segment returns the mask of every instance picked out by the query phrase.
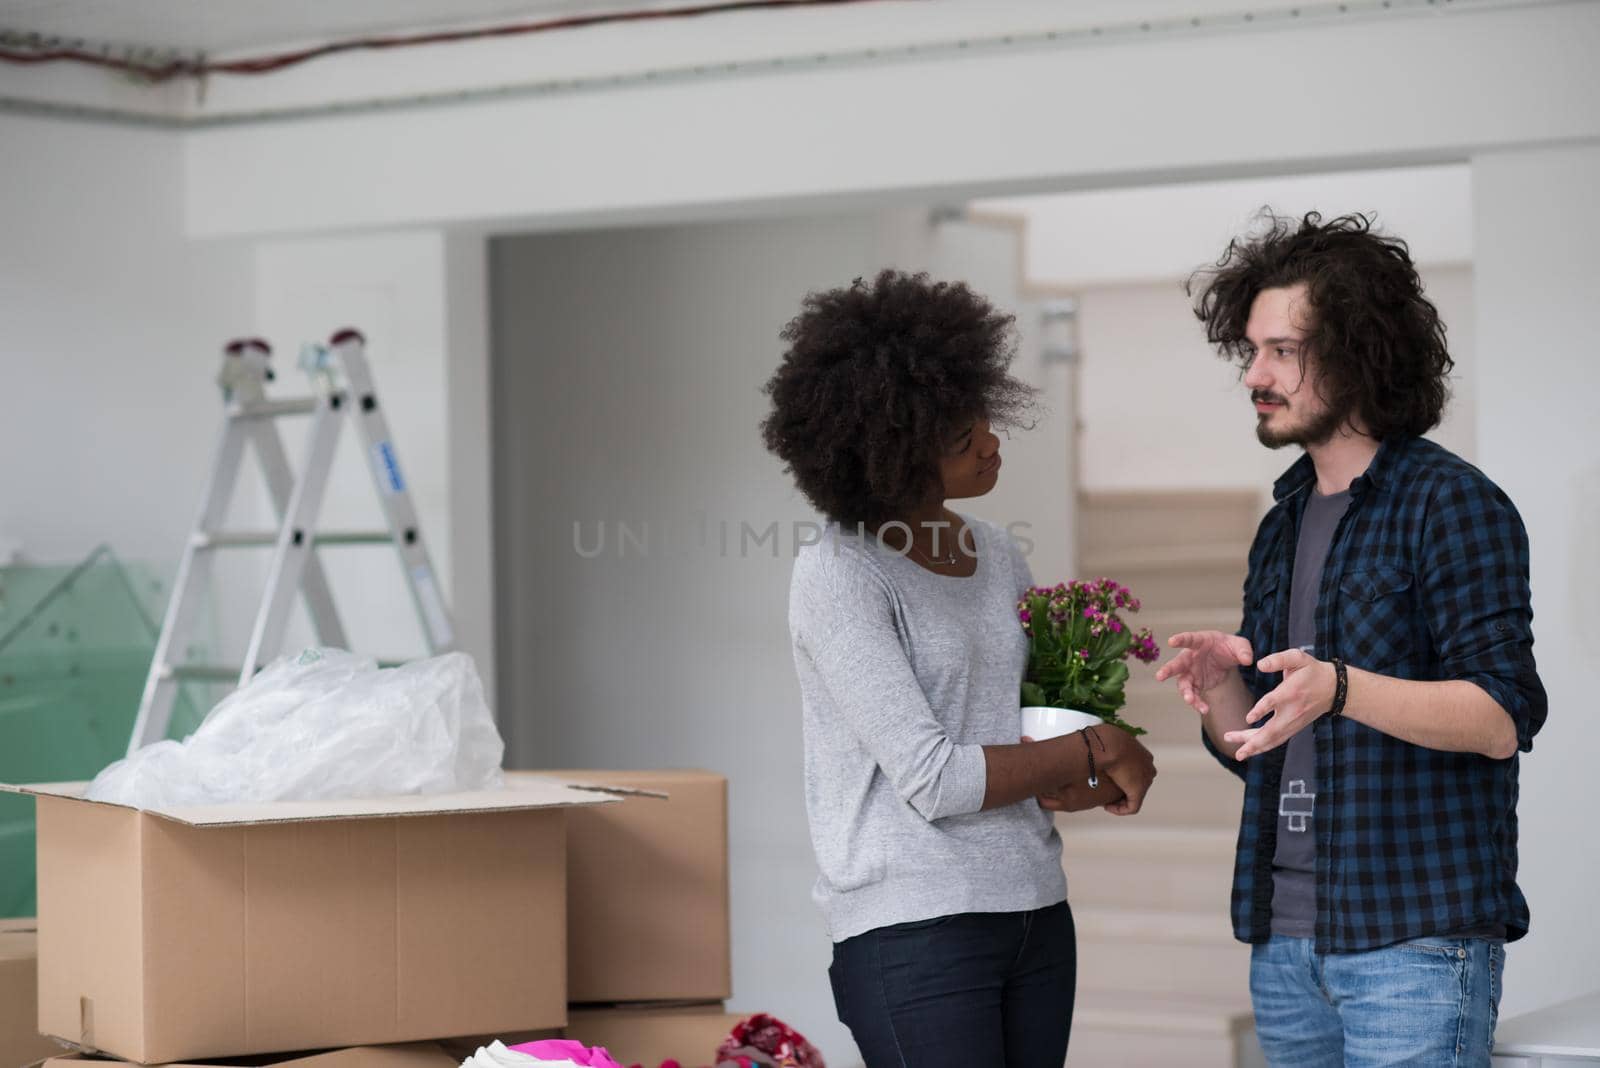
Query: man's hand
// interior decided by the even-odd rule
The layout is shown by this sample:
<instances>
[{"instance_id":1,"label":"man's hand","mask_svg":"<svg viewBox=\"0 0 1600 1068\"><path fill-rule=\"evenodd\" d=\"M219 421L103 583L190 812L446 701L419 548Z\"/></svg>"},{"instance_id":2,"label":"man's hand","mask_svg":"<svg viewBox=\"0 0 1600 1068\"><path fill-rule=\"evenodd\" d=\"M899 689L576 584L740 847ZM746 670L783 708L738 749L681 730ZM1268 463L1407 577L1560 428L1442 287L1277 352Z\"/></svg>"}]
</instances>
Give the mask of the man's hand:
<instances>
[{"instance_id":1,"label":"man's hand","mask_svg":"<svg viewBox=\"0 0 1600 1068\"><path fill-rule=\"evenodd\" d=\"M1179 692L1184 701L1202 715L1203 729L1209 741L1224 757L1235 759L1237 744L1226 741L1224 735L1245 728L1244 716L1255 698L1246 686L1239 668L1253 663L1253 651L1249 641L1239 636L1217 631L1197 631L1175 634L1168 643L1181 651L1157 671L1156 681L1176 680Z\"/></svg>"},{"instance_id":2,"label":"man's hand","mask_svg":"<svg viewBox=\"0 0 1600 1068\"><path fill-rule=\"evenodd\" d=\"M1284 672L1283 681L1259 700L1245 716L1246 724L1254 725L1272 712L1272 720L1264 726L1227 732L1224 740L1240 744L1234 758L1240 760L1269 751L1284 743L1331 708L1336 686L1335 666L1298 649L1289 649L1261 658L1256 668L1265 673Z\"/></svg>"},{"instance_id":3,"label":"man's hand","mask_svg":"<svg viewBox=\"0 0 1600 1068\"><path fill-rule=\"evenodd\" d=\"M1230 673L1237 678L1237 668L1252 663L1253 653L1249 640L1219 631L1180 632L1169 639L1169 645L1181 650L1174 658L1159 668L1155 677L1157 683L1176 678L1180 694L1185 702L1203 715L1211 710L1206 696L1227 680Z\"/></svg>"}]
</instances>

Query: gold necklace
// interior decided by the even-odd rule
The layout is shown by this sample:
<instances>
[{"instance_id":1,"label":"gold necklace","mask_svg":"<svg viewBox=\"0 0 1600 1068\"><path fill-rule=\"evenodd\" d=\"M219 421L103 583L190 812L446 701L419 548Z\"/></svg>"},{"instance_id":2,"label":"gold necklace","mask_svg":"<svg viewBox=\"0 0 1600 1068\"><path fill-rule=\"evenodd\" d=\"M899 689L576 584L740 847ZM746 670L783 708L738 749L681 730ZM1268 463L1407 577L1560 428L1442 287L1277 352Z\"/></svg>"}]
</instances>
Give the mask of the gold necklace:
<instances>
[{"instance_id":1,"label":"gold necklace","mask_svg":"<svg viewBox=\"0 0 1600 1068\"><path fill-rule=\"evenodd\" d=\"M908 548L917 552L925 562L932 566L955 566L958 561L957 553L953 548L947 557L936 558L925 552L915 545L914 540L908 539Z\"/></svg>"}]
</instances>

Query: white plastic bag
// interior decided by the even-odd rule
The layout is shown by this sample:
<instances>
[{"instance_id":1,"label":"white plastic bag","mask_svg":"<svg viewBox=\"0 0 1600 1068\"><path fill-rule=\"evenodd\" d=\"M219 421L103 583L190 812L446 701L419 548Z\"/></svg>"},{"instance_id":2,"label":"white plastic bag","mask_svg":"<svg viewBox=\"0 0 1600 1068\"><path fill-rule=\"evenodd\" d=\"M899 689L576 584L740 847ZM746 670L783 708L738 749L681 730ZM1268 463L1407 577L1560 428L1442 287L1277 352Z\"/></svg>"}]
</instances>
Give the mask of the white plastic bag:
<instances>
[{"instance_id":1,"label":"white plastic bag","mask_svg":"<svg viewBox=\"0 0 1600 1068\"><path fill-rule=\"evenodd\" d=\"M220 702L187 740L157 742L106 768L90 785L86 798L145 808L193 804L372 797L416 793L430 794L501 787L503 744L486 703L481 682L470 656L456 652L381 670L375 660L338 649L313 649L269 663L247 684Z\"/></svg>"}]
</instances>

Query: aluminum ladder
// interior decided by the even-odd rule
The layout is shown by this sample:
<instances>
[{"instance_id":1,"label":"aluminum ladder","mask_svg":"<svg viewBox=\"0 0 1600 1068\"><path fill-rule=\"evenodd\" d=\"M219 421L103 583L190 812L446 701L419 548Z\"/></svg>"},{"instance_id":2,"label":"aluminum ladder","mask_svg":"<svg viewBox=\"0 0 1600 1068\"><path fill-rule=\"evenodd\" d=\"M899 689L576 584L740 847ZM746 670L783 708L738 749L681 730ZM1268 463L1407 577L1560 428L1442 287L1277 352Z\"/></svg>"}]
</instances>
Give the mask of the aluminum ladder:
<instances>
[{"instance_id":1,"label":"aluminum ladder","mask_svg":"<svg viewBox=\"0 0 1600 1068\"><path fill-rule=\"evenodd\" d=\"M322 645L349 648L316 548L323 545L392 544L397 551L428 648L433 655L455 648L454 628L433 569L366 358L364 337L354 329L336 332L326 345L307 345L299 360L315 386L311 397L276 400L266 397L266 383L272 380L269 345L258 338L228 343L218 383L223 393L225 416L194 528L185 546L129 743L129 753L166 736L178 685L191 680L245 683L279 651L296 593L303 594L317 640ZM177 664L172 656L189 642L201 597L209 586L215 552L236 548L271 548L271 563L242 665ZM388 529L368 531L318 532L317 521L342 422L347 415L356 419ZM274 531L230 532L220 530L237 481L247 442L253 443L279 523ZM275 420L300 414L312 417L306 461L298 480L293 474Z\"/></svg>"}]
</instances>

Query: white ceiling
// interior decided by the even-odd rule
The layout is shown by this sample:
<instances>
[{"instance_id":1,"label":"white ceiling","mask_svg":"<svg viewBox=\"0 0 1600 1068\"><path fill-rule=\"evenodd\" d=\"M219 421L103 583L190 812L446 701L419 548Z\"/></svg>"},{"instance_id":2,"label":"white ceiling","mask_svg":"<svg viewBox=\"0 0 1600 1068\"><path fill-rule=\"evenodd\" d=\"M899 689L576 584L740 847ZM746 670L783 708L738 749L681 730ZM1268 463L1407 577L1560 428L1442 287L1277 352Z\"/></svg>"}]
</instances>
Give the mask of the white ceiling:
<instances>
[{"instance_id":1,"label":"white ceiling","mask_svg":"<svg viewBox=\"0 0 1600 1068\"><path fill-rule=\"evenodd\" d=\"M394 32L555 18L613 11L684 7L684 0L23 0L0 0L0 30L44 34L101 44L132 45L189 52L228 53Z\"/></svg>"},{"instance_id":2,"label":"white ceiling","mask_svg":"<svg viewBox=\"0 0 1600 1068\"><path fill-rule=\"evenodd\" d=\"M217 55L257 54L282 47L433 28L475 26L585 14L679 8L708 0L0 0L0 31L35 33L85 41L88 45L125 45ZM1449 9L1433 0L1352 0L1336 5L1326 0L942 0L915 0L916 13L907 11L913 4L878 3L846 4L864 16L906 25L948 25L969 32L1006 32L1044 21L1058 28L1109 23L1130 24L1142 19L1241 18L1275 12L1336 8L1379 15L1391 8L1441 12ZM1542 0L1445 0L1451 8L1537 4ZM798 8L795 12L821 12L828 8Z\"/></svg>"}]
</instances>

